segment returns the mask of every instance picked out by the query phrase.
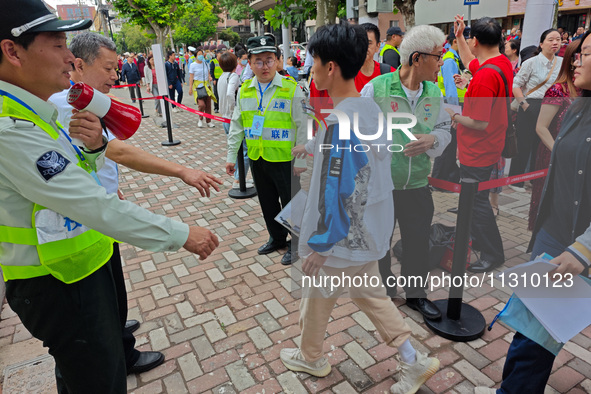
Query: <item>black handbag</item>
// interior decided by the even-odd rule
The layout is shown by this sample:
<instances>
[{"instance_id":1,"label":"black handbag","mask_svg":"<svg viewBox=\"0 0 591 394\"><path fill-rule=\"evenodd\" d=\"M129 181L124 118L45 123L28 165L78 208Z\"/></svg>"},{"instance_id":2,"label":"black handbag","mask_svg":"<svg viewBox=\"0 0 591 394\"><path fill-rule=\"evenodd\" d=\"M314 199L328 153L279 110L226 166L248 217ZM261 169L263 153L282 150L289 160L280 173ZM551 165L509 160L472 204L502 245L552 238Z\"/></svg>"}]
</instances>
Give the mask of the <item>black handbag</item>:
<instances>
[{"instance_id":1,"label":"black handbag","mask_svg":"<svg viewBox=\"0 0 591 394\"><path fill-rule=\"evenodd\" d=\"M510 100L507 80L505 76L499 67L495 65L488 64L481 67L482 68L489 68L497 71L503 80L506 94L508 123L506 133L504 148L501 155L505 158L512 158L518 155L518 151L516 131L514 125L512 121L510 104Z\"/></svg>"},{"instance_id":2,"label":"black handbag","mask_svg":"<svg viewBox=\"0 0 591 394\"><path fill-rule=\"evenodd\" d=\"M203 99L209 96L208 95L206 88L203 86L197 88L197 98L199 99Z\"/></svg>"}]
</instances>

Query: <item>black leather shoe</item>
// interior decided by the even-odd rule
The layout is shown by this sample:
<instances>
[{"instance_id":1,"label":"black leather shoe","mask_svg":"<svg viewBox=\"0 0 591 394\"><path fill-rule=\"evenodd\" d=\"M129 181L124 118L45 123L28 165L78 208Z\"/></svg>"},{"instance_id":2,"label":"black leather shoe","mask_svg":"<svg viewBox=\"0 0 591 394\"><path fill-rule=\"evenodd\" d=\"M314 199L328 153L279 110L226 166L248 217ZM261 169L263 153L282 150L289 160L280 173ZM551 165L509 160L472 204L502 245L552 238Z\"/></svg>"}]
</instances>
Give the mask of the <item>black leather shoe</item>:
<instances>
[{"instance_id":1,"label":"black leather shoe","mask_svg":"<svg viewBox=\"0 0 591 394\"><path fill-rule=\"evenodd\" d=\"M267 242L258 249L258 254L261 255L269 254L280 249L285 248L287 247L287 243L283 242L284 243L268 242Z\"/></svg>"},{"instance_id":2,"label":"black leather shoe","mask_svg":"<svg viewBox=\"0 0 591 394\"><path fill-rule=\"evenodd\" d=\"M125 324L125 329L129 330L132 333L136 331L140 326L140 325L139 321L135 320L131 319L133 320L127 320Z\"/></svg>"},{"instance_id":3,"label":"black leather shoe","mask_svg":"<svg viewBox=\"0 0 591 394\"><path fill-rule=\"evenodd\" d=\"M487 260L479 259L468 267L467 269L469 272L476 273L482 273L489 272L502 265L503 263L504 262L497 263L493 263Z\"/></svg>"},{"instance_id":4,"label":"black leather shoe","mask_svg":"<svg viewBox=\"0 0 591 394\"><path fill-rule=\"evenodd\" d=\"M150 370L160 365L164 362L165 358L164 354L160 352L150 351L143 351L145 352L140 352L140 356L134 365L130 368L128 368L127 373L128 375L142 373Z\"/></svg>"},{"instance_id":5,"label":"black leather shoe","mask_svg":"<svg viewBox=\"0 0 591 394\"><path fill-rule=\"evenodd\" d=\"M293 252L289 249L283 256L281 260L281 264L284 265L291 265L291 264L299 259L299 256L297 252Z\"/></svg>"},{"instance_id":6,"label":"black leather shoe","mask_svg":"<svg viewBox=\"0 0 591 394\"><path fill-rule=\"evenodd\" d=\"M456 214L458 213L458 208L456 207L454 207L447 210L447 212L448 212Z\"/></svg>"},{"instance_id":7,"label":"black leather shoe","mask_svg":"<svg viewBox=\"0 0 591 394\"><path fill-rule=\"evenodd\" d=\"M406 305L412 309L418 311L423 315L425 319L436 320L441 318L441 312L436 305L426 298L408 298L406 301Z\"/></svg>"}]
</instances>

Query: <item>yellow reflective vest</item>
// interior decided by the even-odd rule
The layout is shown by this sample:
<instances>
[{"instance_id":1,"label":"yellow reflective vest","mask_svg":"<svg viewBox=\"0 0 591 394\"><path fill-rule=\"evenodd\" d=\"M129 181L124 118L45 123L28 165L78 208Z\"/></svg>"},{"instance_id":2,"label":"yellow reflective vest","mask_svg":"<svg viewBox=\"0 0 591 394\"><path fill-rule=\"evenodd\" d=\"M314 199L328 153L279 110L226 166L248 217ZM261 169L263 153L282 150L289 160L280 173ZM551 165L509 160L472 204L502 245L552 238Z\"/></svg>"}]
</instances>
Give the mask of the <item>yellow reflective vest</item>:
<instances>
[{"instance_id":1,"label":"yellow reflective vest","mask_svg":"<svg viewBox=\"0 0 591 394\"><path fill-rule=\"evenodd\" d=\"M448 50L443 57L444 62L449 59L453 59L456 63L459 71L461 74L460 63L459 61L452 52ZM437 80L438 84L443 96L446 96L444 81L441 69L440 69ZM458 98L460 103L463 103L467 88L463 89L457 88L457 92Z\"/></svg>"},{"instance_id":2,"label":"yellow reflective vest","mask_svg":"<svg viewBox=\"0 0 591 394\"><path fill-rule=\"evenodd\" d=\"M61 281L69 284L76 282L90 275L104 265L110 258L113 252L113 239L35 203L32 212L32 224L31 228L0 226L0 243L8 243L35 246L41 265L27 265L25 261L18 265L1 265L5 281L19 279L27 279L50 274ZM0 117L10 117L31 122L46 132L55 140L59 137L57 131L49 124L40 118L36 113L17 101L7 96L3 96L2 107L0 111ZM91 174L92 168L83 158L78 157L78 165Z\"/></svg>"},{"instance_id":3,"label":"yellow reflective vest","mask_svg":"<svg viewBox=\"0 0 591 394\"><path fill-rule=\"evenodd\" d=\"M383 62L383 56L385 52L386 51L391 49L395 51L400 55L400 53L398 49L392 45L386 44L382 49L379 54L379 62Z\"/></svg>"},{"instance_id":4,"label":"yellow reflective vest","mask_svg":"<svg viewBox=\"0 0 591 394\"><path fill-rule=\"evenodd\" d=\"M219 79L223 73L223 71L221 68L217 59L213 59L212 61L215 65L214 71L214 75L215 79Z\"/></svg>"},{"instance_id":5,"label":"yellow reflective vest","mask_svg":"<svg viewBox=\"0 0 591 394\"><path fill-rule=\"evenodd\" d=\"M296 129L292 119L291 111L293 99L297 85L294 79L282 78L282 87L276 89L263 114L264 118L264 123L261 136L252 135L253 117L258 114L259 97L258 99L256 87L250 87L252 80L248 80L241 86L240 95L241 115L248 152L249 159L256 160L262 157L265 161L276 162L286 162L292 160L291 150L296 139Z\"/></svg>"}]
</instances>

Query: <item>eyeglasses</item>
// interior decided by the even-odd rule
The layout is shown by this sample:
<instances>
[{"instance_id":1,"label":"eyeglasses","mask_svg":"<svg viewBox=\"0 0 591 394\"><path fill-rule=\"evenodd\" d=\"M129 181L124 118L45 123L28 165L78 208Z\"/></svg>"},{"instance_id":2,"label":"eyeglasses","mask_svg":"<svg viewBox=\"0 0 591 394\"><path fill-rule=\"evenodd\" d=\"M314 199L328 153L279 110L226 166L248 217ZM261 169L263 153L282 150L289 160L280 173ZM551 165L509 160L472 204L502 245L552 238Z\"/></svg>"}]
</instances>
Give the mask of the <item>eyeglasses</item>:
<instances>
[{"instance_id":1,"label":"eyeglasses","mask_svg":"<svg viewBox=\"0 0 591 394\"><path fill-rule=\"evenodd\" d=\"M435 54L423 52L416 52L422 55L437 57L437 61L441 60L443 54Z\"/></svg>"},{"instance_id":2,"label":"eyeglasses","mask_svg":"<svg viewBox=\"0 0 591 394\"><path fill-rule=\"evenodd\" d=\"M571 63L573 66L578 67L582 66L583 58L587 56L591 55L591 53L575 53L573 57L573 59Z\"/></svg>"},{"instance_id":3,"label":"eyeglasses","mask_svg":"<svg viewBox=\"0 0 591 394\"><path fill-rule=\"evenodd\" d=\"M258 61L253 63L253 64L256 68L261 69L266 65L267 67L271 67L275 64L276 60L274 59L268 59L265 61Z\"/></svg>"}]
</instances>

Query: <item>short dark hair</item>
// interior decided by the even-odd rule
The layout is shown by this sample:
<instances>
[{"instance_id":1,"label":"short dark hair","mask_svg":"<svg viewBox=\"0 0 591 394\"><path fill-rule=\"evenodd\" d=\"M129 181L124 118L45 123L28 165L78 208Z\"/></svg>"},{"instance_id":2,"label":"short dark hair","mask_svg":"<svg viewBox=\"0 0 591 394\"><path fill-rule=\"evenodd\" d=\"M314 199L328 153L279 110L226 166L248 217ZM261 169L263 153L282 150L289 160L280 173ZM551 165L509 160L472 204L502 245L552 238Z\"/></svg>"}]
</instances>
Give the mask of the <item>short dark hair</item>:
<instances>
[{"instance_id":1,"label":"short dark hair","mask_svg":"<svg viewBox=\"0 0 591 394\"><path fill-rule=\"evenodd\" d=\"M297 67L298 65L298 61L296 56L290 56L289 58L293 66Z\"/></svg>"},{"instance_id":2,"label":"short dark hair","mask_svg":"<svg viewBox=\"0 0 591 394\"><path fill-rule=\"evenodd\" d=\"M237 64L237 60L236 56L232 53L228 51L229 52L224 52L221 56L219 62L219 64L221 68L224 72L231 72L235 69L236 69Z\"/></svg>"},{"instance_id":3,"label":"short dark hair","mask_svg":"<svg viewBox=\"0 0 591 394\"><path fill-rule=\"evenodd\" d=\"M12 41L16 44L22 47L26 50L28 49L28 48L33 42L39 33L38 31L37 33L35 33L23 34L17 37L11 38ZM0 63L2 62L3 58L3 54L1 50L0 51Z\"/></svg>"},{"instance_id":4,"label":"short dark hair","mask_svg":"<svg viewBox=\"0 0 591 394\"><path fill-rule=\"evenodd\" d=\"M512 50L516 50L517 55L518 54L520 53L520 49L521 41L518 39L514 39L509 41L510 46Z\"/></svg>"},{"instance_id":5,"label":"short dark hair","mask_svg":"<svg viewBox=\"0 0 591 394\"><path fill-rule=\"evenodd\" d=\"M167 59L171 57L170 56L174 54L176 52L172 50L168 50L170 51L167 51Z\"/></svg>"},{"instance_id":6,"label":"short dark hair","mask_svg":"<svg viewBox=\"0 0 591 394\"><path fill-rule=\"evenodd\" d=\"M313 57L317 57L325 64L330 61L333 61L339 65L344 79L349 80L356 77L367 57L368 43L367 33L363 27L359 25L352 25L346 22L339 23L341 24L326 25L319 28L311 38L308 44L307 49Z\"/></svg>"},{"instance_id":7,"label":"short dark hair","mask_svg":"<svg viewBox=\"0 0 591 394\"><path fill-rule=\"evenodd\" d=\"M237 51L236 54L237 57L240 58L247 53L246 52L246 51L242 49L241 49Z\"/></svg>"},{"instance_id":8,"label":"short dark hair","mask_svg":"<svg viewBox=\"0 0 591 394\"><path fill-rule=\"evenodd\" d=\"M470 36L472 38L476 38L480 44L491 47L498 47L502 41L502 28L498 21L492 18L488 17L483 17L473 22L471 27Z\"/></svg>"},{"instance_id":9,"label":"short dark hair","mask_svg":"<svg viewBox=\"0 0 591 394\"><path fill-rule=\"evenodd\" d=\"M380 41L380 32L378 26L375 25L375 24L367 22L360 25L361 26L365 29L366 32L373 32L377 43L378 42Z\"/></svg>"}]
</instances>

